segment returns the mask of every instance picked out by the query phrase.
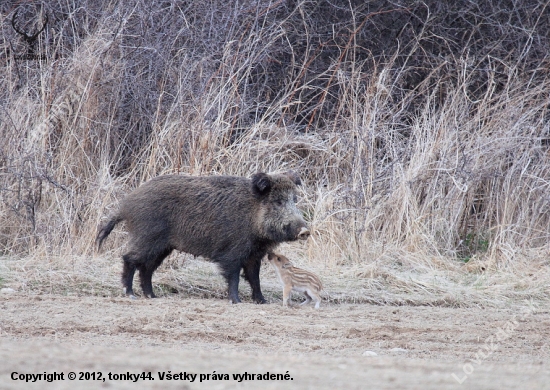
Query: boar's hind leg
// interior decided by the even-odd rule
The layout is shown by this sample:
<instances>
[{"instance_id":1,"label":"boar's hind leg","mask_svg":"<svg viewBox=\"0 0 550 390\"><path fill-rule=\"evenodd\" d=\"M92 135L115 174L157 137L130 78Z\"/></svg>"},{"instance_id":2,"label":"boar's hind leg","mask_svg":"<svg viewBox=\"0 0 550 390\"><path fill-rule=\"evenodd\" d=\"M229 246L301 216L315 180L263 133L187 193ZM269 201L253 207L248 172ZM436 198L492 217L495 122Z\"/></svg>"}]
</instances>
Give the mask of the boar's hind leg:
<instances>
[{"instance_id":1,"label":"boar's hind leg","mask_svg":"<svg viewBox=\"0 0 550 390\"><path fill-rule=\"evenodd\" d=\"M153 291L152 284L152 276L154 272L160 265L167 256L172 252L172 248L164 248L161 250L150 250L147 257L145 261L138 265L139 272L141 285L142 290L145 297L152 298L156 297Z\"/></svg>"},{"instance_id":2,"label":"boar's hind leg","mask_svg":"<svg viewBox=\"0 0 550 390\"><path fill-rule=\"evenodd\" d=\"M243 267L245 279L249 282L252 290L252 297L253 301L259 304L264 304L266 302L261 291L259 273L260 275L261 260L254 257L251 257L248 261Z\"/></svg>"},{"instance_id":3,"label":"boar's hind leg","mask_svg":"<svg viewBox=\"0 0 550 390\"><path fill-rule=\"evenodd\" d=\"M135 297L132 286L133 282L134 275L136 270L136 266L132 259L130 254L123 255L123 259L124 265L123 263L122 281L124 292L129 298L135 299Z\"/></svg>"}]
</instances>

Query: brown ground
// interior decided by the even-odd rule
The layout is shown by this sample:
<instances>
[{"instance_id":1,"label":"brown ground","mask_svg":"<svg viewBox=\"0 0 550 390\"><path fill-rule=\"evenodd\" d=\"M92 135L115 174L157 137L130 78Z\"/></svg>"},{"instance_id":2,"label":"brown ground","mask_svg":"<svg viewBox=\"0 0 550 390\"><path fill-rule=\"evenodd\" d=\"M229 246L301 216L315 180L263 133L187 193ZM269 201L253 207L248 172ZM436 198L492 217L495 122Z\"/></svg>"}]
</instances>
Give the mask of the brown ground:
<instances>
[{"instance_id":1,"label":"brown ground","mask_svg":"<svg viewBox=\"0 0 550 390\"><path fill-rule=\"evenodd\" d=\"M98 388L98 381L68 381L68 372L132 373L151 372L155 381L140 381L140 388L275 388L424 389L469 388L500 389L533 389L550 388L549 344L550 318L548 307L537 305L535 311L526 304L506 309L377 306L365 304L323 304L319 311L307 306L284 309L279 302L261 306L248 303L233 305L218 299L202 299L167 296L155 300L6 293L0 295L0 388ZM196 382L159 380L158 372L204 374L229 374L229 380ZM43 382L30 386L10 378L13 371L21 374L63 372L66 380L50 384ZM288 371L293 380L260 382L256 380L239 383L232 376L243 372L284 374ZM107 380L99 382L103 387L136 389L137 384L130 381ZM378 356L363 356L365 351L375 352Z\"/></svg>"}]
</instances>

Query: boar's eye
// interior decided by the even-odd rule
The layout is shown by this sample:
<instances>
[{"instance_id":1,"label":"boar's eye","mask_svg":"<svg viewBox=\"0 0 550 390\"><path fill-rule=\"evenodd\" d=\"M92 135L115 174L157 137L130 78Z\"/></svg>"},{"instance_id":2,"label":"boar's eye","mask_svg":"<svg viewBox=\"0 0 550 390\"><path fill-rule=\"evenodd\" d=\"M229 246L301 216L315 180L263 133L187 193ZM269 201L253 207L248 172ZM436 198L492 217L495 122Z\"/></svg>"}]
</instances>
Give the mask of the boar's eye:
<instances>
[{"instance_id":1,"label":"boar's eye","mask_svg":"<svg viewBox=\"0 0 550 390\"><path fill-rule=\"evenodd\" d=\"M275 202L276 205L279 206L283 206L284 202L282 199L276 199Z\"/></svg>"},{"instance_id":2,"label":"boar's eye","mask_svg":"<svg viewBox=\"0 0 550 390\"><path fill-rule=\"evenodd\" d=\"M298 200L296 195L294 195L293 198L294 203L297 203Z\"/></svg>"}]
</instances>

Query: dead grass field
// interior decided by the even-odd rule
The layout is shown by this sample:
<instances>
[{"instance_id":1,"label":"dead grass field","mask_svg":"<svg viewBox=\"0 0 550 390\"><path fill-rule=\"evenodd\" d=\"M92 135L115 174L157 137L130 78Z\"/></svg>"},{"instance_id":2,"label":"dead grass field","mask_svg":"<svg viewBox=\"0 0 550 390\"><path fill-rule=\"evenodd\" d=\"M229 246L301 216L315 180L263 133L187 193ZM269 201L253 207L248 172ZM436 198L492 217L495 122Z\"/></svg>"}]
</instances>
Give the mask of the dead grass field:
<instances>
[{"instance_id":1,"label":"dead grass field","mask_svg":"<svg viewBox=\"0 0 550 390\"><path fill-rule=\"evenodd\" d=\"M347 272L337 276L316 264L299 264L319 273L327 287L320 310L307 307L282 308L280 288L270 267L262 267L263 290L269 305L250 304L249 287L241 283L244 304L230 305L224 298L225 283L213 263L174 255L155 273L154 286L161 298L132 300L122 296L119 284L120 259L99 256L86 263L81 259L67 259L65 264L54 261L40 263L32 259L4 261L9 267L9 284L16 292L0 294L0 388L13 389L31 388L25 383L10 380L11 373L75 372L130 373L152 372L155 380L139 383L140 388L306 388L455 389L541 389L550 387L550 306L545 299L495 292L494 288L451 285L448 279L439 287L434 284L438 277L408 272L408 279L397 271L392 278L374 274L366 279L358 269L342 269ZM228 374L231 379L223 381L160 381L157 374L170 371L203 374ZM288 372L293 381L234 381L233 374L269 372L283 374ZM98 388L97 381L65 381L35 384L35 388ZM109 388L136 388L136 383L108 379L100 385Z\"/></svg>"},{"instance_id":2,"label":"dead grass field","mask_svg":"<svg viewBox=\"0 0 550 390\"><path fill-rule=\"evenodd\" d=\"M548 306L539 306L522 318L529 306L514 305L506 308L452 308L421 306L380 306L369 304L325 304L318 310L303 307L284 309L279 301L263 306L246 303L232 306L223 300L168 296L155 300L97 297L92 296L70 297L57 294L14 294L0 296L1 323L0 328L0 387L4 389L43 388L137 388L137 383L109 380L102 382L65 380L50 384L42 383L31 386L10 379L11 373L75 372L130 373L152 372L155 381L139 382L139 388L256 388L445 389L549 389L550 373L549 355L550 317ZM229 374L230 380L222 381L159 381L158 372L203 374ZM240 383L232 377L245 372L259 374L270 373L290 374L293 381L245 381ZM509 333L497 340L499 327ZM374 352L378 356L362 356L366 351ZM518 321L513 329L506 326L511 321Z\"/></svg>"}]
</instances>

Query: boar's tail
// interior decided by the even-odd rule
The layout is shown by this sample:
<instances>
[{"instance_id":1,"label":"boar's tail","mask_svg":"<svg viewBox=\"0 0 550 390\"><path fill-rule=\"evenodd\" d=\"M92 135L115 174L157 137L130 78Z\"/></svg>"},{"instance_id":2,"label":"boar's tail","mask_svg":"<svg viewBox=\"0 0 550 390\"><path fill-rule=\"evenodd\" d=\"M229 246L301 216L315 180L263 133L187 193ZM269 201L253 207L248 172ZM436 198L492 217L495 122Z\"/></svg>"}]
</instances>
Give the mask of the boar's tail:
<instances>
[{"instance_id":1,"label":"boar's tail","mask_svg":"<svg viewBox=\"0 0 550 390\"><path fill-rule=\"evenodd\" d=\"M115 226L117 224L122 221L122 218L115 216L102 226L98 233L96 240L96 242L98 246L98 250L100 250L104 239L109 235Z\"/></svg>"}]
</instances>

